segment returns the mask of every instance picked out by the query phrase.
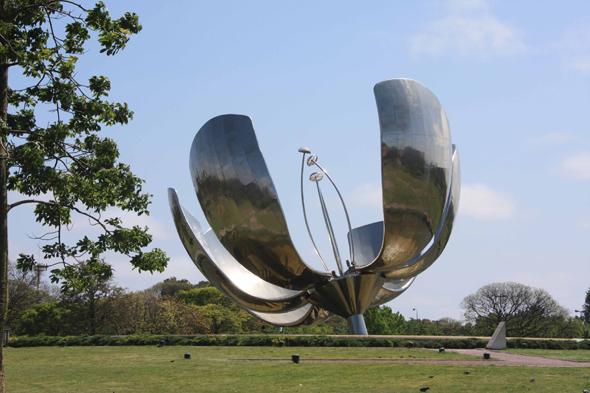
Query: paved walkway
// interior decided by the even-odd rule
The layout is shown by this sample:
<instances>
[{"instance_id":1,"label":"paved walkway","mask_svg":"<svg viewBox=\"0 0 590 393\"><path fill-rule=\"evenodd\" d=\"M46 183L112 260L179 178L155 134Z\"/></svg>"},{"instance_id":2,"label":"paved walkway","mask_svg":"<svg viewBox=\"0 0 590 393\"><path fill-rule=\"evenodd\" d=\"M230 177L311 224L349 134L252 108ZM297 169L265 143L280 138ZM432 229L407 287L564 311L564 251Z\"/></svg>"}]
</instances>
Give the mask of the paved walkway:
<instances>
[{"instance_id":1,"label":"paved walkway","mask_svg":"<svg viewBox=\"0 0 590 393\"><path fill-rule=\"evenodd\" d=\"M301 363L411 363L434 364L467 365L485 365L508 366L527 366L550 367L590 367L590 362L580 362L530 355L526 355L480 349L446 349L446 351L475 356L480 358L480 360L447 360L406 358L402 359L301 359ZM273 362L292 362L288 359L232 359L230 360L243 361L264 362L268 361ZM489 352L492 358L488 360L483 359L484 352Z\"/></svg>"},{"instance_id":2,"label":"paved walkway","mask_svg":"<svg viewBox=\"0 0 590 393\"><path fill-rule=\"evenodd\" d=\"M502 361L497 363L498 365L517 366L531 366L554 367L590 367L590 362L581 362L538 356L511 353L505 352L480 349L446 349L446 351L469 355L483 357L483 352L490 352L491 358Z\"/></svg>"}]
</instances>

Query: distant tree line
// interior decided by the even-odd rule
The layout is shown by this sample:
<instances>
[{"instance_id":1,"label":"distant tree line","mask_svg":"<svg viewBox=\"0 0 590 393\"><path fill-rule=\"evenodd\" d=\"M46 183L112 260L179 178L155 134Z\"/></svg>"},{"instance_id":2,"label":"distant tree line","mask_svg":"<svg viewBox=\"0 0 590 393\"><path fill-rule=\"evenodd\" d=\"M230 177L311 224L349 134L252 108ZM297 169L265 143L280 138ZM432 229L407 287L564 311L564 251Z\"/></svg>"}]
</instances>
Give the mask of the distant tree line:
<instances>
[{"instance_id":1,"label":"distant tree line","mask_svg":"<svg viewBox=\"0 0 590 393\"><path fill-rule=\"evenodd\" d=\"M87 335L172 334L213 334L255 332L277 333L280 328L262 323L205 281L194 284L185 279L169 278L145 290L133 292L117 286L110 278L102 279L97 275L86 276L84 266L77 267L71 272L85 283L80 290L71 285L60 289L38 280L34 272L21 272L11 263L9 273L9 297L7 325L13 335ZM430 320L407 319L387 306L372 307L364 315L369 334L380 335L487 336L491 336L499 322L506 321L508 337L590 337L590 289L587 294L580 318L571 317L568 311L553 300L547 291L513 283L493 283L485 286L462 301L465 322L449 318ZM314 327L282 329L283 333L334 334L348 334L345 318L336 316Z\"/></svg>"}]
</instances>

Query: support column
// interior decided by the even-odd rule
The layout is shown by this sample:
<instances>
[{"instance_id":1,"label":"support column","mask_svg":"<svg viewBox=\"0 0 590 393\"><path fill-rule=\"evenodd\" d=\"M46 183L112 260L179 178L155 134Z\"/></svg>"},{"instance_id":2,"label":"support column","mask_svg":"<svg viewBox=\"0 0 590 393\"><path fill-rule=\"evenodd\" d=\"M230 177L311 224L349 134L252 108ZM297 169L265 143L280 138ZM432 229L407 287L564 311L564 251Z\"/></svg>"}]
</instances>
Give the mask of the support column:
<instances>
[{"instance_id":1,"label":"support column","mask_svg":"<svg viewBox=\"0 0 590 393\"><path fill-rule=\"evenodd\" d=\"M368 335L363 315L361 314L357 314L352 316L347 319L348 325L349 333L353 335Z\"/></svg>"}]
</instances>

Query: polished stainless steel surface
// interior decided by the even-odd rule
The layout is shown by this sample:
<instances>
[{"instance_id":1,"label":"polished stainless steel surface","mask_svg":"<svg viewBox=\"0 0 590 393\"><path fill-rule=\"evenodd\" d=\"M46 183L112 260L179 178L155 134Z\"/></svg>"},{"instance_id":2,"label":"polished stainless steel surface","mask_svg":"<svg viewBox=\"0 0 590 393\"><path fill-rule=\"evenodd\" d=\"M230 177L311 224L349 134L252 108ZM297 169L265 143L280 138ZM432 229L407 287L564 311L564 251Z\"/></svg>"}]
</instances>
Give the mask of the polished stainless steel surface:
<instances>
[{"instance_id":1,"label":"polished stainless steel surface","mask_svg":"<svg viewBox=\"0 0 590 393\"><path fill-rule=\"evenodd\" d=\"M213 285L237 303L248 309L267 312L286 311L298 308L307 303L305 291L294 291L267 283L247 270L231 257L210 230L203 234L199 222L187 211L180 204L175 190L169 189L169 201L176 228L182 242L194 263L208 280Z\"/></svg>"},{"instance_id":2,"label":"polished stainless steel surface","mask_svg":"<svg viewBox=\"0 0 590 393\"><path fill-rule=\"evenodd\" d=\"M382 247L383 239L383 230L384 228L383 221L368 224L354 229L348 233L348 239L349 243L354 242L356 246L355 261L358 267L361 267L374 261L379 254Z\"/></svg>"},{"instance_id":3,"label":"polished stainless steel surface","mask_svg":"<svg viewBox=\"0 0 590 393\"><path fill-rule=\"evenodd\" d=\"M333 279L324 285L318 286L315 289L308 297L309 302L331 312L346 318L356 314L363 314L370 305L371 301L377 294L385 282L385 279L379 274L365 274L351 273Z\"/></svg>"},{"instance_id":4,"label":"polished stainless steel surface","mask_svg":"<svg viewBox=\"0 0 590 393\"><path fill-rule=\"evenodd\" d=\"M283 313L269 313L253 311L248 310L252 313L251 314L268 323L278 326L312 326L330 319L335 314L332 314L327 311L310 304L308 304L296 310Z\"/></svg>"},{"instance_id":5,"label":"polished stainless steel surface","mask_svg":"<svg viewBox=\"0 0 590 393\"><path fill-rule=\"evenodd\" d=\"M387 280L375 297L371 302L370 307L380 306L389 302L396 298L406 291L413 283L416 277L412 277L407 279L401 279L393 281L387 282Z\"/></svg>"},{"instance_id":6,"label":"polished stainless steel surface","mask_svg":"<svg viewBox=\"0 0 590 393\"><path fill-rule=\"evenodd\" d=\"M174 190L169 191L170 203L177 230L184 245L196 265L213 285L258 318L278 326L308 326L325 320L334 314L347 318L352 334L367 334L362 315L367 308L387 303L407 290L418 275L430 266L441 254L449 239L458 208L460 189L459 151L451 144L450 131L446 115L438 100L426 87L415 81L407 79L394 79L378 83L374 88L381 132L381 145L384 221L352 229L344 201L332 178L317 162L318 158L307 147L302 147L301 197L307 231L311 234L306 215L303 188L304 165L317 166L322 172L314 172L309 179L315 182L330 241L338 264L339 275L316 271L304 263L293 246L275 188L259 148L251 119L241 115L225 115L211 119L197 133L191 149L190 169L197 196L211 228L203 233L197 220L180 205ZM352 263L344 273L327 207L319 184L325 173L336 190L344 207L349 231L348 237ZM326 268L312 237L312 245Z\"/></svg>"},{"instance_id":7,"label":"polished stainless steel surface","mask_svg":"<svg viewBox=\"0 0 590 393\"><path fill-rule=\"evenodd\" d=\"M436 97L428 89L418 82L407 79L394 79L378 83L374 88L381 132L382 178L384 213L384 235L383 246L379 256L372 262L361 269L373 271L386 271L400 267L419 255L434 237L441 221L450 190L451 170L451 145L449 124L444 110Z\"/></svg>"},{"instance_id":8,"label":"polished stainless steel surface","mask_svg":"<svg viewBox=\"0 0 590 393\"><path fill-rule=\"evenodd\" d=\"M289 289L304 289L320 282L330 274L314 270L305 264L295 249L289 234L286 221L279 202L277 193L259 147L252 122L248 116L238 115L223 115L211 119L199 130L193 142L190 157L191 175L200 204L211 227L221 242L234 258L247 269L264 280Z\"/></svg>"},{"instance_id":9,"label":"polished stainless steel surface","mask_svg":"<svg viewBox=\"0 0 590 393\"><path fill-rule=\"evenodd\" d=\"M431 245L420 255L407 262L401 267L384 272L388 280L395 279L399 279L409 277L413 277L421 273L434 263L442 253L450 237L455 219L458 209L460 193L460 166L458 149L453 144L453 169L451 194L443 215L443 220Z\"/></svg>"},{"instance_id":10,"label":"polished stainless steel surface","mask_svg":"<svg viewBox=\"0 0 590 393\"><path fill-rule=\"evenodd\" d=\"M357 266L361 267L373 261L379 254L383 240L383 222L381 221L352 229L352 237L356 239L357 251ZM415 279L415 277L410 277L386 282L371 302L370 307L378 306L386 303L396 298L408 289ZM350 231L348 235L349 241L351 237Z\"/></svg>"},{"instance_id":11,"label":"polished stainless steel surface","mask_svg":"<svg viewBox=\"0 0 590 393\"><path fill-rule=\"evenodd\" d=\"M368 335L364 319L362 315L354 315L346 319L347 320L349 329L349 333L352 335Z\"/></svg>"}]
</instances>

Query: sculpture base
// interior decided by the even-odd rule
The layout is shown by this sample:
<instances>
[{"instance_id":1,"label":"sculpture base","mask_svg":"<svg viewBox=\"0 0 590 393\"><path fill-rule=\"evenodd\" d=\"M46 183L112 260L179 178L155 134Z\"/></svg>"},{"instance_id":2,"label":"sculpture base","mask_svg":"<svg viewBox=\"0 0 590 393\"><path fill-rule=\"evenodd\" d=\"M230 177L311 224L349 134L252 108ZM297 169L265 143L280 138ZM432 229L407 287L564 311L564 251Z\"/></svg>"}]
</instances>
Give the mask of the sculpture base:
<instances>
[{"instance_id":1,"label":"sculpture base","mask_svg":"<svg viewBox=\"0 0 590 393\"><path fill-rule=\"evenodd\" d=\"M363 315L357 314L352 316L347 319L349 332L352 335L368 335Z\"/></svg>"}]
</instances>

